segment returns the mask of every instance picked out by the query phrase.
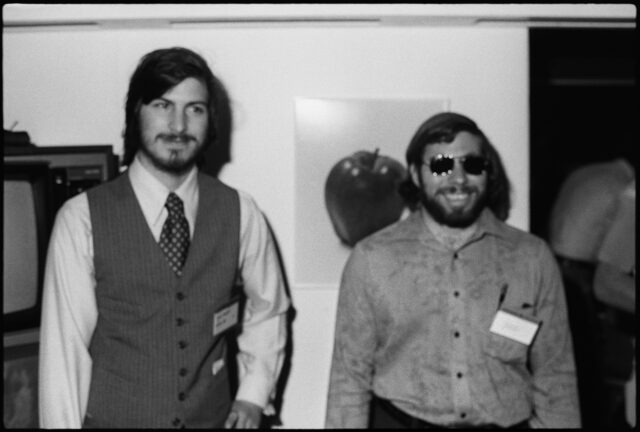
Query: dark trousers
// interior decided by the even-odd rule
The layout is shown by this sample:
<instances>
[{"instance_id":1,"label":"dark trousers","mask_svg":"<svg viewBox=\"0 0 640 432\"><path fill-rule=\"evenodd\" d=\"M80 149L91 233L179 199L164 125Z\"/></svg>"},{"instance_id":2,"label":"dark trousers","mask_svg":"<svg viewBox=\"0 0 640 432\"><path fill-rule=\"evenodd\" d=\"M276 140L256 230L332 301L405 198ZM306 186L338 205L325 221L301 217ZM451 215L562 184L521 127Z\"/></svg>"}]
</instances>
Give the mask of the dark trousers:
<instances>
[{"instance_id":1,"label":"dark trousers","mask_svg":"<svg viewBox=\"0 0 640 432\"><path fill-rule=\"evenodd\" d=\"M436 425L414 417L398 409L388 400L377 397L374 395L371 403L370 416L370 428L377 429L400 429L459 428L471 429L490 428L502 428L494 424L482 425L460 425L451 427L447 426ZM508 427L508 429L514 429L529 428L528 422L524 421L515 425Z\"/></svg>"},{"instance_id":2,"label":"dark trousers","mask_svg":"<svg viewBox=\"0 0 640 432\"><path fill-rule=\"evenodd\" d=\"M583 427L607 430L612 429L630 429L625 418L624 395L624 382L631 376L634 348L632 340L635 332L635 317L607 306L596 299L593 289L595 267L593 263L557 257L562 274L566 297L568 317L573 341L580 404L581 418Z\"/></svg>"}]
</instances>

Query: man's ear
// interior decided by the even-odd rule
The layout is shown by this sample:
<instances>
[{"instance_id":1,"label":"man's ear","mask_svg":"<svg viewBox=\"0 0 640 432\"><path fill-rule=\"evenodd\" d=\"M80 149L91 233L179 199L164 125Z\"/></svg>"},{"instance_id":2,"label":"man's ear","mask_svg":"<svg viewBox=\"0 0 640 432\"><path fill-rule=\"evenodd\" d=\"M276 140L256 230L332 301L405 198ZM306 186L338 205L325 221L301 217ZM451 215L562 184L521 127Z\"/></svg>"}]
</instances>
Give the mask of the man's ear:
<instances>
[{"instance_id":1,"label":"man's ear","mask_svg":"<svg viewBox=\"0 0 640 432\"><path fill-rule=\"evenodd\" d=\"M420 178L420 174L417 169L415 165L414 166L413 164L409 166L410 175L413 182L416 187L421 188L422 183Z\"/></svg>"}]
</instances>

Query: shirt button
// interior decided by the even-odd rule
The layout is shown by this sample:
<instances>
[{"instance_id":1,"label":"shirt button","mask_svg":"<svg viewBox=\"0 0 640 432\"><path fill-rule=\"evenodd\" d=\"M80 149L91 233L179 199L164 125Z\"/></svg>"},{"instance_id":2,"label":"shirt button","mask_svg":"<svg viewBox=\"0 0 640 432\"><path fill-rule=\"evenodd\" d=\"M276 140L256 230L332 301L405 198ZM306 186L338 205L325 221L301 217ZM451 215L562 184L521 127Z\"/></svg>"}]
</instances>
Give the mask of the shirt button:
<instances>
[{"instance_id":1,"label":"shirt button","mask_svg":"<svg viewBox=\"0 0 640 432\"><path fill-rule=\"evenodd\" d=\"M181 422L182 421L178 418L174 418L173 422L172 420L172 425L177 427Z\"/></svg>"},{"instance_id":2,"label":"shirt button","mask_svg":"<svg viewBox=\"0 0 640 432\"><path fill-rule=\"evenodd\" d=\"M185 297L184 293L180 292L179 291L176 295L177 300L182 301Z\"/></svg>"},{"instance_id":3,"label":"shirt button","mask_svg":"<svg viewBox=\"0 0 640 432\"><path fill-rule=\"evenodd\" d=\"M456 259L458 259L459 256L457 252L453 254L453 258Z\"/></svg>"},{"instance_id":4,"label":"shirt button","mask_svg":"<svg viewBox=\"0 0 640 432\"><path fill-rule=\"evenodd\" d=\"M187 342L185 341L179 341L178 345L180 349L182 349L186 348L187 344Z\"/></svg>"},{"instance_id":5,"label":"shirt button","mask_svg":"<svg viewBox=\"0 0 640 432\"><path fill-rule=\"evenodd\" d=\"M462 378L463 374L460 372L459 372L455 375L459 378Z\"/></svg>"},{"instance_id":6,"label":"shirt button","mask_svg":"<svg viewBox=\"0 0 640 432\"><path fill-rule=\"evenodd\" d=\"M454 332L454 337L458 338L460 335L461 334L457 331Z\"/></svg>"},{"instance_id":7,"label":"shirt button","mask_svg":"<svg viewBox=\"0 0 640 432\"><path fill-rule=\"evenodd\" d=\"M181 368L179 371L179 375L184 377L185 376L186 376L188 371L187 370L186 368Z\"/></svg>"},{"instance_id":8,"label":"shirt button","mask_svg":"<svg viewBox=\"0 0 640 432\"><path fill-rule=\"evenodd\" d=\"M454 297L456 297L456 298L460 296L458 295L460 295L458 291L455 291L454 293Z\"/></svg>"},{"instance_id":9,"label":"shirt button","mask_svg":"<svg viewBox=\"0 0 640 432\"><path fill-rule=\"evenodd\" d=\"M461 413L460 416L463 420L466 416L466 413Z\"/></svg>"},{"instance_id":10,"label":"shirt button","mask_svg":"<svg viewBox=\"0 0 640 432\"><path fill-rule=\"evenodd\" d=\"M186 398L186 394L184 392L180 392L182 393L179 393L178 398L180 401L184 401Z\"/></svg>"},{"instance_id":11,"label":"shirt button","mask_svg":"<svg viewBox=\"0 0 640 432\"><path fill-rule=\"evenodd\" d=\"M185 321L185 320L181 318L177 318L176 321L177 326L181 326L184 325Z\"/></svg>"}]
</instances>

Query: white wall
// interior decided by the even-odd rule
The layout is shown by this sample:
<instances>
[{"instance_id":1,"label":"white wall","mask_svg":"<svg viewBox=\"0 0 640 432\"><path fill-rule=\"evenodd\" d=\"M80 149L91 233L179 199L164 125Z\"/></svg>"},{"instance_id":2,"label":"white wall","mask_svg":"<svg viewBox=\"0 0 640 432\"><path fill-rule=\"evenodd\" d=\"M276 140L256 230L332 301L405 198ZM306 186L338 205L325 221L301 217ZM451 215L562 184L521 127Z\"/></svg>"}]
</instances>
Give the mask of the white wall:
<instances>
[{"instance_id":1,"label":"white wall","mask_svg":"<svg viewBox=\"0 0 640 432\"><path fill-rule=\"evenodd\" d=\"M449 98L451 109L475 119L501 153L514 187L514 208L509 222L526 230L529 222L528 115L528 74L527 31L526 27L418 26L228 25L178 29L172 28L74 30L46 29L3 32L3 104L5 129L18 120L17 130L26 130L34 142L41 146L60 145L113 144L118 153L122 153L121 134L124 122L124 101L128 80L140 56L159 47L182 45L202 53L227 86L233 102L235 121L231 162L221 173L222 180L253 195L269 219L278 238L290 279L297 317L293 324L294 344L291 373L284 397L282 417L284 428L322 428L333 335L337 283L320 286L297 286L291 277L296 264L294 244L295 217L294 180L295 144L294 97L409 98L436 96Z\"/></svg>"}]
</instances>

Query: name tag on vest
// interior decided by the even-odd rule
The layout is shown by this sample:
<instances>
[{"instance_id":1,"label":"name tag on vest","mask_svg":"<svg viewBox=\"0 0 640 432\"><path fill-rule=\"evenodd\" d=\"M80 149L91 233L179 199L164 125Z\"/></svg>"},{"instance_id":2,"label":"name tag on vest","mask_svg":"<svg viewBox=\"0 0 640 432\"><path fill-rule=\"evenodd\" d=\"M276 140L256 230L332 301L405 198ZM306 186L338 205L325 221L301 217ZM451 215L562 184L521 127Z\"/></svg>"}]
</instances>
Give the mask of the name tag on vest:
<instances>
[{"instance_id":1,"label":"name tag on vest","mask_svg":"<svg viewBox=\"0 0 640 432\"><path fill-rule=\"evenodd\" d=\"M490 328L490 332L503 336L526 345L530 345L540 325L540 324L529 319L518 316L505 310L502 309L497 311L496 315Z\"/></svg>"},{"instance_id":2,"label":"name tag on vest","mask_svg":"<svg viewBox=\"0 0 640 432\"><path fill-rule=\"evenodd\" d=\"M236 299L229 304L223 307L214 313L213 326L213 335L216 336L235 326L239 322L240 308L240 300Z\"/></svg>"}]
</instances>

